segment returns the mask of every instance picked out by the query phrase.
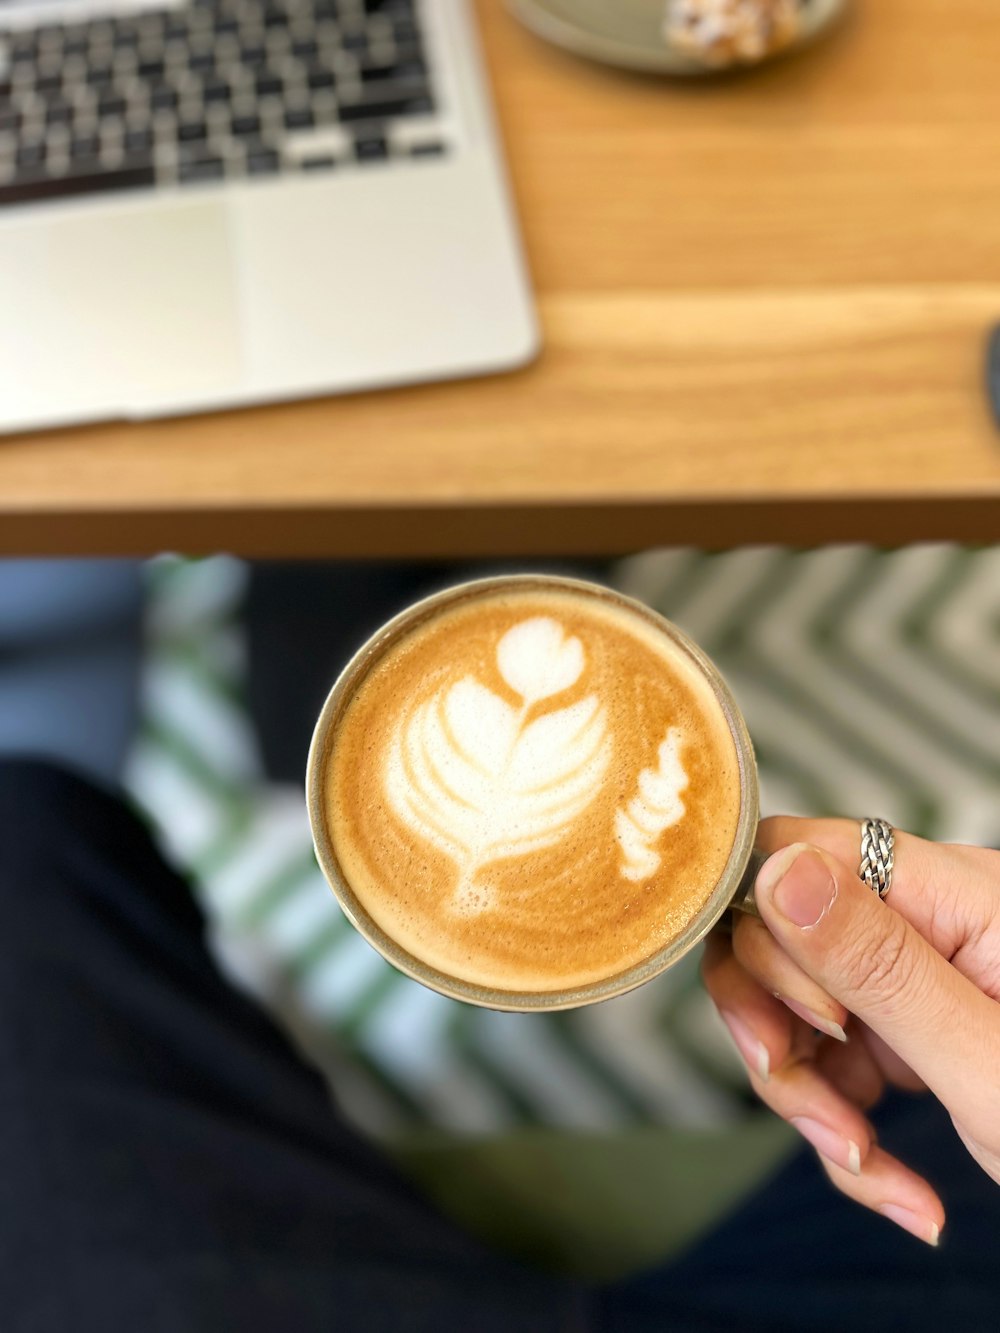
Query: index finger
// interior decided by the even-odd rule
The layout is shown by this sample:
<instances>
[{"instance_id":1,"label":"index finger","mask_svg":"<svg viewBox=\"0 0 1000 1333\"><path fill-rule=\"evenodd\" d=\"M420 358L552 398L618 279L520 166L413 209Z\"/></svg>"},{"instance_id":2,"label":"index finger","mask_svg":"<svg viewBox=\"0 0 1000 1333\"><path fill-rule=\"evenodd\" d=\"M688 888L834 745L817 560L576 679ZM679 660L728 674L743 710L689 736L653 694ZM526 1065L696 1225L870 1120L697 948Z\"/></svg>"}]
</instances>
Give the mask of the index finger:
<instances>
[{"instance_id":1,"label":"index finger","mask_svg":"<svg viewBox=\"0 0 1000 1333\"><path fill-rule=\"evenodd\" d=\"M801 845L788 848L767 862L757 878L757 900L768 928L805 971L861 1019L897 1053L953 1113L957 1113L984 1141L994 1135L997 1090L992 1079L1000 1063L1000 1006L940 955L899 913L888 909L854 874L824 851Z\"/></svg>"},{"instance_id":2,"label":"index finger","mask_svg":"<svg viewBox=\"0 0 1000 1333\"><path fill-rule=\"evenodd\" d=\"M930 842L902 831L895 830L895 869L886 903L920 933L942 956L951 960L967 941L978 936L1000 907L1000 853L978 847ZM860 867L861 820L839 819L813 820L781 816L762 820L756 843L768 855L794 843L808 843L830 853L837 861L856 870Z\"/></svg>"}]
</instances>

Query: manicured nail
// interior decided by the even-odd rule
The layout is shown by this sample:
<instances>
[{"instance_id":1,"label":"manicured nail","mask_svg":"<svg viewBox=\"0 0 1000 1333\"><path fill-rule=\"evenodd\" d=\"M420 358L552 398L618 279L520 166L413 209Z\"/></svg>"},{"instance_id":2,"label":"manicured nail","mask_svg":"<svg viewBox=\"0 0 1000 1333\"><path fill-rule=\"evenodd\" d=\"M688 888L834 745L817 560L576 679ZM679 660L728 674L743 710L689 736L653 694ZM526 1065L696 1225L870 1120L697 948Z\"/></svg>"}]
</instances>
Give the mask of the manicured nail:
<instances>
[{"instance_id":1,"label":"manicured nail","mask_svg":"<svg viewBox=\"0 0 1000 1333\"><path fill-rule=\"evenodd\" d=\"M721 1011L721 1016L726 1024L748 1068L763 1082L768 1082L770 1074L770 1060L766 1046L755 1036L743 1020L728 1011Z\"/></svg>"},{"instance_id":2,"label":"manicured nail","mask_svg":"<svg viewBox=\"0 0 1000 1333\"><path fill-rule=\"evenodd\" d=\"M855 1175L860 1175L860 1152L859 1145L833 1129L809 1117L793 1117L790 1122L820 1154L832 1162Z\"/></svg>"},{"instance_id":3,"label":"manicured nail","mask_svg":"<svg viewBox=\"0 0 1000 1333\"><path fill-rule=\"evenodd\" d=\"M776 910L795 926L805 929L815 927L829 911L838 895L836 882L828 866L815 850L803 844L795 844L774 855L763 866L757 878L757 888L761 895L769 898Z\"/></svg>"},{"instance_id":4,"label":"manicured nail","mask_svg":"<svg viewBox=\"0 0 1000 1333\"><path fill-rule=\"evenodd\" d=\"M841 1025L829 1019L822 1017L806 1006L798 1002L780 995L778 996L788 1008L812 1027L837 1040L846 1043L848 1039L846 1033Z\"/></svg>"},{"instance_id":5,"label":"manicured nail","mask_svg":"<svg viewBox=\"0 0 1000 1333\"><path fill-rule=\"evenodd\" d=\"M928 1218L909 1209L893 1204L886 1204L879 1207L878 1212L917 1238L934 1247L938 1247L940 1235L939 1227Z\"/></svg>"}]
</instances>

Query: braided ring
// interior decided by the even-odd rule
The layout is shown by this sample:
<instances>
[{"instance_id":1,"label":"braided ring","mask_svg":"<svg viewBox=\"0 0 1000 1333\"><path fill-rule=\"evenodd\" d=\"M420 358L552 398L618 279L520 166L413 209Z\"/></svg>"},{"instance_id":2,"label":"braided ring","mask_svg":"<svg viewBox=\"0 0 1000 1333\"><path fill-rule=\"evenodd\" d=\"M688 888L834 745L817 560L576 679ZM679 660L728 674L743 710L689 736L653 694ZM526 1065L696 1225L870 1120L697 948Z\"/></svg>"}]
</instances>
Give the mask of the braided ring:
<instances>
[{"instance_id":1,"label":"braided ring","mask_svg":"<svg viewBox=\"0 0 1000 1333\"><path fill-rule=\"evenodd\" d=\"M881 819L866 819L861 821L861 862L858 874L868 887L884 901L891 888L894 863L894 831L886 821Z\"/></svg>"}]
</instances>

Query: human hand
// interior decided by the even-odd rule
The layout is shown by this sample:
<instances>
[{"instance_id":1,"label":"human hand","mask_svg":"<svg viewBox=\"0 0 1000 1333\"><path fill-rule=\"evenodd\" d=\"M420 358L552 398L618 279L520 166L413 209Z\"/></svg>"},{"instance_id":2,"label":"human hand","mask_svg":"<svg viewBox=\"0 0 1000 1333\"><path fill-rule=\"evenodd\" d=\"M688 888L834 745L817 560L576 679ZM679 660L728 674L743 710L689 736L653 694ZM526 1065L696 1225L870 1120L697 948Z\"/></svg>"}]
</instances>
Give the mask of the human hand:
<instances>
[{"instance_id":1,"label":"human hand","mask_svg":"<svg viewBox=\"0 0 1000 1333\"><path fill-rule=\"evenodd\" d=\"M817 1147L826 1174L844 1194L877 1211L934 1245L945 1217L941 1201L927 1182L878 1146L866 1115L889 1083L913 1090L929 1088L944 1105L970 1154L995 1181L1000 1175L1000 853L974 847L939 845L897 832L893 885L885 904L856 876L860 839L857 821L777 819L763 821L757 843L770 857L757 878L756 898L763 920L739 916L730 939L718 934L708 940L703 967L706 984L750 1069L752 1085L763 1101Z\"/></svg>"}]
</instances>

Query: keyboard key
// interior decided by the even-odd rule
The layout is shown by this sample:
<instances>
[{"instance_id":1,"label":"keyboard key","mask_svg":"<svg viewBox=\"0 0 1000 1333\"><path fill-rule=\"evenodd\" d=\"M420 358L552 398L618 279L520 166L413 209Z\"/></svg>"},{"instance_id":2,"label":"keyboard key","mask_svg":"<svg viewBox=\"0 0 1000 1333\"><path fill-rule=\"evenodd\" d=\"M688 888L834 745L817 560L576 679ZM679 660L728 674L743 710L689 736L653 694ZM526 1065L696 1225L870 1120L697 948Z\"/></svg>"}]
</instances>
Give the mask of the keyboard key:
<instances>
[{"instance_id":1,"label":"keyboard key","mask_svg":"<svg viewBox=\"0 0 1000 1333\"><path fill-rule=\"evenodd\" d=\"M141 59L137 68L138 77L145 80L154 80L163 76L165 69L165 63L162 57Z\"/></svg>"},{"instance_id":2,"label":"keyboard key","mask_svg":"<svg viewBox=\"0 0 1000 1333\"><path fill-rule=\"evenodd\" d=\"M126 99L119 94L113 93L101 97L98 104L98 114L102 119L124 115L126 108Z\"/></svg>"},{"instance_id":3,"label":"keyboard key","mask_svg":"<svg viewBox=\"0 0 1000 1333\"><path fill-rule=\"evenodd\" d=\"M412 21L405 19L397 19L394 23L393 31L397 46L420 45L421 35L418 28Z\"/></svg>"},{"instance_id":4,"label":"keyboard key","mask_svg":"<svg viewBox=\"0 0 1000 1333\"><path fill-rule=\"evenodd\" d=\"M62 98L49 103L46 110L46 120L48 125L67 125L71 123L73 116L73 106Z\"/></svg>"},{"instance_id":5,"label":"keyboard key","mask_svg":"<svg viewBox=\"0 0 1000 1333\"><path fill-rule=\"evenodd\" d=\"M397 98L369 99L357 103L341 105L339 111L340 119L345 122L352 122L366 120L380 120L405 115L412 110L413 99L407 96Z\"/></svg>"},{"instance_id":6,"label":"keyboard key","mask_svg":"<svg viewBox=\"0 0 1000 1333\"><path fill-rule=\"evenodd\" d=\"M410 152L413 157L425 157L440 156L445 153L445 146L442 142L430 142L418 143L411 145Z\"/></svg>"},{"instance_id":7,"label":"keyboard key","mask_svg":"<svg viewBox=\"0 0 1000 1333\"><path fill-rule=\"evenodd\" d=\"M92 88L99 89L110 86L113 80L113 70L110 65L91 65L86 76L86 81Z\"/></svg>"},{"instance_id":8,"label":"keyboard key","mask_svg":"<svg viewBox=\"0 0 1000 1333\"><path fill-rule=\"evenodd\" d=\"M133 19L121 19L113 23L113 44L116 49L133 49L138 45L139 33Z\"/></svg>"},{"instance_id":9,"label":"keyboard key","mask_svg":"<svg viewBox=\"0 0 1000 1333\"><path fill-rule=\"evenodd\" d=\"M315 64L309 67L307 77L309 88L315 90L335 87L335 77L331 69L321 65Z\"/></svg>"},{"instance_id":10,"label":"keyboard key","mask_svg":"<svg viewBox=\"0 0 1000 1333\"><path fill-rule=\"evenodd\" d=\"M362 81L366 83L379 82L400 78L398 67L394 65L364 65L360 72Z\"/></svg>"},{"instance_id":11,"label":"keyboard key","mask_svg":"<svg viewBox=\"0 0 1000 1333\"><path fill-rule=\"evenodd\" d=\"M171 110L177 107L178 95L175 89L167 84L160 84L153 87L150 92L150 106L155 111Z\"/></svg>"},{"instance_id":12,"label":"keyboard key","mask_svg":"<svg viewBox=\"0 0 1000 1333\"><path fill-rule=\"evenodd\" d=\"M286 111L284 118L285 127L290 130L308 128L312 126L314 122L313 112L308 108L293 108Z\"/></svg>"},{"instance_id":13,"label":"keyboard key","mask_svg":"<svg viewBox=\"0 0 1000 1333\"><path fill-rule=\"evenodd\" d=\"M257 76L256 84L257 94L261 97L271 95L281 94L283 90L283 82L280 76L268 71L264 71Z\"/></svg>"},{"instance_id":14,"label":"keyboard key","mask_svg":"<svg viewBox=\"0 0 1000 1333\"><path fill-rule=\"evenodd\" d=\"M16 163L19 168L28 171L41 167L45 159L45 144L41 141L30 141L20 144L16 154Z\"/></svg>"},{"instance_id":15,"label":"keyboard key","mask_svg":"<svg viewBox=\"0 0 1000 1333\"><path fill-rule=\"evenodd\" d=\"M136 27L140 37L140 42L148 44L162 41L164 32L166 15L161 12L153 11L151 12L142 12L137 16Z\"/></svg>"},{"instance_id":16,"label":"keyboard key","mask_svg":"<svg viewBox=\"0 0 1000 1333\"><path fill-rule=\"evenodd\" d=\"M254 175L269 174L276 172L280 169L280 155L274 150L261 150L248 154L247 160L247 169L249 173Z\"/></svg>"},{"instance_id":17,"label":"keyboard key","mask_svg":"<svg viewBox=\"0 0 1000 1333\"><path fill-rule=\"evenodd\" d=\"M329 155L318 155L302 159L299 164L302 171L308 171L327 170L335 168L336 164L336 159Z\"/></svg>"},{"instance_id":18,"label":"keyboard key","mask_svg":"<svg viewBox=\"0 0 1000 1333\"><path fill-rule=\"evenodd\" d=\"M259 134L261 124L259 115L253 114L243 114L233 117L231 124L232 133L240 137L246 137Z\"/></svg>"},{"instance_id":19,"label":"keyboard key","mask_svg":"<svg viewBox=\"0 0 1000 1333\"><path fill-rule=\"evenodd\" d=\"M148 152L152 148L153 138L151 128L135 128L126 131L124 138L124 145L127 152L132 154Z\"/></svg>"},{"instance_id":20,"label":"keyboard key","mask_svg":"<svg viewBox=\"0 0 1000 1333\"><path fill-rule=\"evenodd\" d=\"M36 49L34 35L30 32L13 38L10 45L10 58L13 63L33 64L36 56Z\"/></svg>"},{"instance_id":21,"label":"keyboard key","mask_svg":"<svg viewBox=\"0 0 1000 1333\"><path fill-rule=\"evenodd\" d=\"M225 80L215 77L205 81L202 90L202 97L205 103L228 101L230 94L230 86Z\"/></svg>"},{"instance_id":22,"label":"keyboard key","mask_svg":"<svg viewBox=\"0 0 1000 1333\"><path fill-rule=\"evenodd\" d=\"M88 35L92 47L109 47L113 40L113 27L110 19L98 19L90 22L87 26Z\"/></svg>"},{"instance_id":23,"label":"keyboard key","mask_svg":"<svg viewBox=\"0 0 1000 1333\"><path fill-rule=\"evenodd\" d=\"M355 140L355 152L358 162L371 162L385 159L388 155L388 148L384 138L374 136Z\"/></svg>"},{"instance_id":24,"label":"keyboard key","mask_svg":"<svg viewBox=\"0 0 1000 1333\"><path fill-rule=\"evenodd\" d=\"M96 169L95 163L87 171L74 167L67 173L55 178L45 174L23 174L0 186L0 205L44 200L98 192L108 192L138 188L147 188L155 185L155 173L149 160L125 161L113 171Z\"/></svg>"},{"instance_id":25,"label":"keyboard key","mask_svg":"<svg viewBox=\"0 0 1000 1333\"><path fill-rule=\"evenodd\" d=\"M221 158L213 157L204 157L180 162L178 166L178 178L181 183L188 183L222 179L224 175L224 164Z\"/></svg>"},{"instance_id":26,"label":"keyboard key","mask_svg":"<svg viewBox=\"0 0 1000 1333\"><path fill-rule=\"evenodd\" d=\"M177 139L183 143L193 143L203 141L207 136L206 124L202 120L181 121L177 127Z\"/></svg>"},{"instance_id":27,"label":"keyboard key","mask_svg":"<svg viewBox=\"0 0 1000 1333\"><path fill-rule=\"evenodd\" d=\"M100 149L100 142L97 133L87 133L74 136L70 143L70 153L72 160L89 161L98 157Z\"/></svg>"},{"instance_id":28,"label":"keyboard key","mask_svg":"<svg viewBox=\"0 0 1000 1333\"><path fill-rule=\"evenodd\" d=\"M89 43L88 31L84 28L75 28L67 32L64 40L63 51L65 56L82 55L86 53Z\"/></svg>"}]
</instances>

